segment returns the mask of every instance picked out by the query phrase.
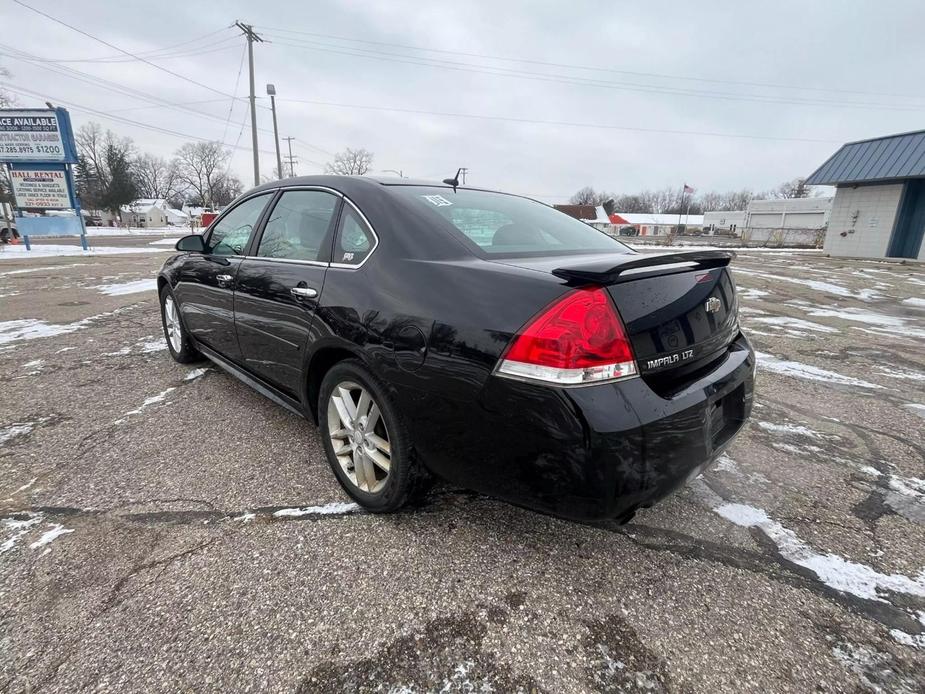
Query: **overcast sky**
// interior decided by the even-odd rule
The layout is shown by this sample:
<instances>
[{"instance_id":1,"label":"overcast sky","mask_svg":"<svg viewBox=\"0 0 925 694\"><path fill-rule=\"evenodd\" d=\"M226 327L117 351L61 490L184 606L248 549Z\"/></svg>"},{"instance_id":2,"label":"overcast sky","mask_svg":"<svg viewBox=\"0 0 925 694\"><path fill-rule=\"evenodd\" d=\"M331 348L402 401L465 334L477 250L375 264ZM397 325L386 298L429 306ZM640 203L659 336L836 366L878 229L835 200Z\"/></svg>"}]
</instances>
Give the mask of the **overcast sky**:
<instances>
[{"instance_id":1,"label":"overcast sky","mask_svg":"<svg viewBox=\"0 0 925 694\"><path fill-rule=\"evenodd\" d=\"M809 174L843 142L925 127L925 92L920 77L925 58L925 2L657 2L423 1L399 0L265 2L176 0L68 3L24 0L45 12L125 51L152 55L150 61L180 76L168 74L7 0L0 4L0 64L12 72L7 85L37 93L16 95L21 106L40 106L46 99L70 108L76 126L92 119L134 140L139 150L166 156L191 137L237 143L232 167L247 187L253 183L246 101L229 98L248 94L246 62L238 80L245 41L230 25L237 19L252 24L267 42L255 46L258 103L266 108L265 83L277 85L280 136L295 136L296 173L319 173L333 153L346 147L364 147L375 153L374 170L400 169L412 177L444 178L461 166L470 168L469 183L561 202L582 185L623 193L688 183L699 189L767 189L786 179ZM270 176L275 163L270 110L258 108L261 172ZM117 120L115 116L182 134L168 134ZM34 60L81 59L95 62L40 63ZM107 79L106 88L84 80Z\"/></svg>"}]
</instances>

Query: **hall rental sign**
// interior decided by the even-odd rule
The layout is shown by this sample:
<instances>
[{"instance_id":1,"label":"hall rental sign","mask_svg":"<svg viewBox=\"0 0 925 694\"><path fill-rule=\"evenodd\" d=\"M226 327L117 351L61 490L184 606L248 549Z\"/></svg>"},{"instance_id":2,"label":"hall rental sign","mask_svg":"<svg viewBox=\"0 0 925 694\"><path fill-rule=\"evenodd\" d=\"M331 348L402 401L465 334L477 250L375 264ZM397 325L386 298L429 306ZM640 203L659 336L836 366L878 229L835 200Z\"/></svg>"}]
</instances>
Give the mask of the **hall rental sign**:
<instances>
[{"instance_id":1,"label":"hall rental sign","mask_svg":"<svg viewBox=\"0 0 925 694\"><path fill-rule=\"evenodd\" d=\"M18 206L22 208L37 209L67 209L72 207L72 201L68 185L66 170L63 166L59 169L49 170L23 169L15 168L10 171L13 191Z\"/></svg>"},{"instance_id":2,"label":"hall rental sign","mask_svg":"<svg viewBox=\"0 0 925 694\"><path fill-rule=\"evenodd\" d=\"M25 162L46 161L63 162L72 160L65 143L67 133L63 132L62 124L59 120L59 113L53 110L5 110L0 113L0 161L12 162L21 161Z\"/></svg>"}]
</instances>

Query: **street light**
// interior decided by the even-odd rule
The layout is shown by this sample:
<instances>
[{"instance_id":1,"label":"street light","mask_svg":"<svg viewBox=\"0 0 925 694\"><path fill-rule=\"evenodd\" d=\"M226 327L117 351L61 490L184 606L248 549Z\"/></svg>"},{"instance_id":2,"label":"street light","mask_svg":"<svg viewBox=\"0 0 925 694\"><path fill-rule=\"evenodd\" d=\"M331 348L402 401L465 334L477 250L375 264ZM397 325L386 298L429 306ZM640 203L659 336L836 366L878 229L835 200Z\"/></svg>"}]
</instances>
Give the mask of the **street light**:
<instances>
[{"instance_id":1,"label":"street light","mask_svg":"<svg viewBox=\"0 0 925 694\"><path fill-rule=\"evenodd\" d=\"M267 84L266 89L268 95L270 95L273 123L275 145L276 149L277 167L278 178L282 180L283 176L280 149L278 134L276 110L275 105L275 98L276 92L275 85L271 84Z\"/></svg>"},{"instance_id":2,"label":"street light","mask_svg":"<svg viewBox=\"0 0 925 694\"><path fill-rule=\"evenodd\" d=\"M380 170L384 173L392 173L397 174L400 178L404 178L402 170L399 170L387 169L385 170Z\"/></svg>"}]
</instances>

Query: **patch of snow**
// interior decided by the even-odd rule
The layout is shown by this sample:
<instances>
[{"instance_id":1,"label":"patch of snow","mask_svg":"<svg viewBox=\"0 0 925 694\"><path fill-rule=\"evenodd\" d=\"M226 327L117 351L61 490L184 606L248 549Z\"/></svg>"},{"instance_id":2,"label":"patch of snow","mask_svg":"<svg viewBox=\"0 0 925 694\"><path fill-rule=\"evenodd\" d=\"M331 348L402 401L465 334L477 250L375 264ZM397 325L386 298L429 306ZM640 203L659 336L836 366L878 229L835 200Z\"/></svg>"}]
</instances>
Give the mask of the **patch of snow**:
<instances>
[{"instance_id":1,"label":"patch of snow","mask_svg":"<svg viewBox=\"0 0 925 694\"><path fill-rule=\"evenodd\" d=\"M796 378L840 385L853 386L871 389L882 389L882 386L859 379L798 362L785 360L763 352L756 352L759 366L768 371Z\"/></svg>"},{"instance_id":2,"label":"patch of snow","mask_svg":"<svg viewBox=\"0 0 925 694\"><path fill-rule=\"evenodd\" d=\"M100 285L93 287L103 294L109 296L117 296L135 293L151 291L156 291L157 287L157 279L144 279L121 283Z\"/></svg>"},{"instance_id":3,"label":"patch of snow","mask_svg":"<svg viewBox=\"0 0 925 694\"><path fill-rule=\"evenodd\" d=\"M189 381L194 380L203 376L209 369L208 367L200 367L192 370L188 372L184 378L184 381Z\"/></svg>"},{"instance_id":4,"label":"patch of snow","mask_svg":"<svg viewBox=\"0 0 925 694\"><path fill-rule=\"evenodd\" d=\"M744 289L739 289L737 293L740 297L751 300L752 299L759 299L770 295L770 292L769 292L755 288L746 288Z\"/></svg>"},{"instance_id":5,"label":"patch of snow","mask_svg":"<svg viewBox=\"0 0 925 694\"><path fill-rule=\"evenodd\" d=\"M0 272L0 276L14 275L51 270L57 270L69 267L74 267L84 265L84 263L72 263L70 264L55 266L46 266L30 268Z\"/></svg>"},{"instance_id":6,"label":"patch of snow","mask_svg":"<svg viewBox=\"0 0 925 694\"><path fill-rule=\"evenodd\" d=\"M2 522L6 529L12 532L11 536L0 545L0 554L3 554L13 549L17 543L31 528L43 520L41 515L37 515L27 519L21 520L10 518L3 519Z\"/></svg>"},{"instance_id":7,"label":"patch of snow","mask_svg":"<svg viewBox=\"0 0 925 694\"><path fill-rule=\"evenodd\" d=\"M871 289L865 288L855 292L841 285L830 282L783 276L755 270L747 270L740 267L733 267L734 273L749 275L771 280L780 281L806 286L816 291L849 298L853 298L864 301L869 301L880 298L881 294Z\"/></svg>"},{"instance_id":8,"label":"patch of snow","mask_svg":"<svg viewBox=\"0 0 925 694\"><path fill-rule=\"evenodd\" d=\"M24 369L36 368L40 368L44 363L44 359L36 359L23 364Z\"/></svg>"},{"instance_id":9,"label":"patch of snow","mask_svg":"<svg viewBox=\"0 0 925 694\"><path fill-rule=\"evenodd\" d=\"M758 421L757 426L764 430L772 433L791 434L799 435L814 438L826 438L821 434L803 425L785 424L779 424L766 421Z\"/></svg>"},{"instance_id":10,"label":"patch of snow","mask_svg":"<svg viewBox=\"0 0 925 694\"><path fill-rule=\"evenodd\" d=\"M34 477L27 483L21 486L14 491L13 494L16 494L20 492L25 491L31 488L37 480L37 477Z\"/></svg>"},{"instance_id":11,"label":"patch of snow","mask_svg":"<svg viewBox=\"0 0 925 694\"><path fill-rule=\"evenodd\" d=\"M62 535L68 534L75 531L72 529L66 529L60 524L54 524L51 528L42 534L38 540L28 545L32 549L37 549L47 545Z\"/></svg>"},{"instance_id":12,"label":"patch of snow","mask_svg":"<svg viewBox=\"0 0 925 694\"><path fill-rule=\"evenodd\" d=\"M233 518L233 520L245 522L249 522L254 520L256 518L256 514L252 512L246 512L238 516Z\"/></svg>"},{"instance_id":13,"label":"patch of snow","mask_svg":"<svg viewBox=\"0 0 925 694\"><path fill-rule=\"evenodd\" d=\"M46 244L33 244L31 251L26 251L25 245L17 245L7 246L2 254L0 252L0 261L7 260L19 260L31 258L73 256L87 257L92 256L164 252L169 249L160 248L110 247L103 246L91 247L89 251L84 251L80 245Z\"/></svg>"},{"instance_id":14,"label":"patch of snow","mask_svg":"<svg viewBox=\"0 0 925 694\"><path fill-rule=\"evenodd\" d=\"M175 387L171 387L153 396L150 396L144 400L142 404L136 409L125 413L125 416L140 414L143 410L151 405L165 401L170 392L175 391Z\"/></svg>"},{"instance_id":15,"label":"patch of snow","mask_svg":"<svg viewBox=\"0 0 925 694\"><path fill-rule=\"evenodd\" d=\"M102 318L118 314L132 307L124 307L116 310L90 316L72 323L62 324L53 324L39 319L23 319L8 321L0 321L0 345L21 341L55 336L72 333L89 326L94 322Z\"/></svg>"},{"instance_id":16,"label":"patch of snow","mask_svg":"<svg viewBox=\"0 0 925 694\"><path fill-rule=\"evenodd\" d=\"M883 574L866 565L851 561L832 553L823 554L815 551L792 531L770 518L764 510L744 504L726 502L713 509L716 513L740 527L757 527L776 544L779 552L786 559L815 573L819 580L835 590L869 600L889 602L881 595L889 591L921 597L925 597L925 569L914 577L898 574Z\"/></svg>"},{"instance_id":17,"label":"patch of snow","mask_svg":"<svg viewBox=\"0 0 925 694\"><path fill-rule=\"evenodd\" d=\"M147 341L141 344L141 353L150 353L165 350L167 349L167 343L165 338L158 338L158 339Z\"/></svg>"},{"instance_id":18,"label":"patch of snow","mask_svg":"<svg viewBox=\"0 0 925 694\"><path fill-rule=\"evenodd\" d=\"M925 381L925 373L899 367L886 367L878 365L876 368L886 377L901 380Z\"/></svg>"},{"instance_id":19,"label":"patch of snow","mask_svg":"<svg viewBox=\"0 0 925 694\"><path fill-rule=\"evenodd\" d=\"M158 246L166 246L175 247L176 243L180 240L180 236L175 238L165 238L152 241L147 245Z\"/></svg>"},{"instance_id":20,"label":"patch of snow","mask_svg":"<svg viewBox=\"0 0 925 694\"><path fill-rule=\"evenodd\" d=\"M280 518L284 518L299 517L313 515L330 515L349 514L362 510L357 503L335 502L326 505L295 508L287 508L278 510L273 513L273 517Z\"/></svg>"},{"instance_id":21,"label":"patch of snow","mask_svg":"<svg viewBox=\"0 0 925 694\"><path fill-rule=\"evenodd\" d=\"M17 437L26 435L32 431L34 427L34 422L22 422L20 423L14 423L5 427L0 428L0 445L1 445Z\"/></svg>"},{"instance_id":22,"label":"patch of snow","mask_svg":"<svg viewBox=\"0 0 925 694\"><path fill-rule=\"evenodd\" d=\"M69 351L75 350L78 348L76 347L70 346L72 347L64 347L57 350L53 353L57 354Z\"/></svg>"},{"instance_id":23,"label":"patch of snow","mask_svg":"<svg viewBox=\"0 0 925 694\"><path fill-rule=\"evenodd\" d=\"M900 302L903 304L917 308L921 308L925 309L925 299L916 297L912 297L910 298L904 299Z\"/></svg>"},{"instance_id":24,"label":"patch of snow","mask_svg":"<svg viewBox=\"0 0 925 694\"><path fill-rule=\"evenodd\" d=\"M912 410L916 414L925 419L925 405L921 404L912 403L908 403L903 406Z\"/></svg>"},{"instance_id":25,"label":"patch of snow","mask_svg":"<svg viewBox=\"0 0 925 694\"><path fill-rule=\"evenodd\" d=\"M862 309L845 307L846 308L829 308L810 305L799 307L809 315L815 317L823 317L838 318L844 320L864 323L870 325L885 327L903 328L906 324L906 319Z\"/></svg>"},{"instance_id":26,"label":"patch of snow","mask_svg":"<svg viewBox=\"0 0 925 694\"><path fill-rule=\"evenodd\" d=\"M915 635L911 635L898 629L891 629L889 633L895 641L903 645L918 649L925 650L925 633L920 633Z\"/></svg>"},{"instance_id":27,"label":"patch of snow","mask_svg":"<svg viewBox=\"0 0 925 694\"><path fill-rule=\"evenodd\" d=\"M752 321L774 326L787 327L826 333L839 333L838 329L812 322L786 316L769 316L767 317L759 317L751 319Z\"/></svg>"}]
</instances>

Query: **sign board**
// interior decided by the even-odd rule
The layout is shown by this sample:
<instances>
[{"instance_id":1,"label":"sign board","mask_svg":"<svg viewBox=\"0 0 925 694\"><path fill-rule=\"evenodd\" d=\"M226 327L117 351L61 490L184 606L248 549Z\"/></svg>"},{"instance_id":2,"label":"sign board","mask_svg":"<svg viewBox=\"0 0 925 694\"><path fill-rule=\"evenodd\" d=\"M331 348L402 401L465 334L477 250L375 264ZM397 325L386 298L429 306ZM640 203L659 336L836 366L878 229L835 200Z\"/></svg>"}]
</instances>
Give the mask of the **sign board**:
<instances>
[{"instance_id":1,"label":"sign board","mask_svg":"<svg viewBox=\"0 0 925 694\"><path fill-rule=\"evenodd\" d=\"M8 109L0 110L0 161L11 162L76 162L76 153L73 146L73 136L67 111L59 108L51 110L26 110Z\"/></svg>"},{"instance_id":2,"label":"sign board","mask_svg":"<svg viewBox=\"0 0 925 694\"><path fill-rule=\"evenodd\" d=\"M73 207L69 189L65 167L61 165L60 167L43 169L33 168L15 168L10 171L14 197L19 208L32 209L69 209Z\"/></svg>"}]
</instances>

